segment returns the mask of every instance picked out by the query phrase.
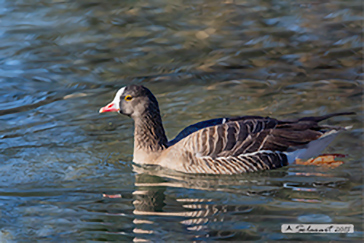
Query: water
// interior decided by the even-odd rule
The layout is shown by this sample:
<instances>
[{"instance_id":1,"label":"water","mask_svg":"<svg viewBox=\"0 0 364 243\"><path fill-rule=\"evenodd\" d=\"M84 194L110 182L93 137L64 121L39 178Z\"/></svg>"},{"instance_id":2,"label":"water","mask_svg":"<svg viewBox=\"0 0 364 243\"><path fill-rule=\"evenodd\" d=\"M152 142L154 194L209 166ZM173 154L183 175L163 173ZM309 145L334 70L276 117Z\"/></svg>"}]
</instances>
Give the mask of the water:
<instances>
[{"instance_id":1,"label":"water","mask_svg":"<svg viewBox=\"0 0 364 243\"><path fill-rule=\"evenodd\" d=\"M363 191L362 168L363 128L362 9L362 1L202 1L68 1L17 1L1 0L0 7L0 238L2 242L67 241L177 241L243 240L258 241L289 240L359 240L363 238ZM317 115L340 111L356 111L356 116L331 118L327 124L344 126L353 125L353 129L343 134L328 147L325 152L347 154L344 165L334 169L295 165L273 171L233 176L186 175L154 168L141 168L132 164L133 125L131 120L116 114L98 114L99 108L111 100L117 89L130 83L147 85L158 97L167 134L171 138L187 125L201 120L225 116L259 115L283 118ZM282 234L279 227L284 223L338 223L355 224L355 234ZM114 195L111 199L103 194Z\"/></svg>"}]
</instances>

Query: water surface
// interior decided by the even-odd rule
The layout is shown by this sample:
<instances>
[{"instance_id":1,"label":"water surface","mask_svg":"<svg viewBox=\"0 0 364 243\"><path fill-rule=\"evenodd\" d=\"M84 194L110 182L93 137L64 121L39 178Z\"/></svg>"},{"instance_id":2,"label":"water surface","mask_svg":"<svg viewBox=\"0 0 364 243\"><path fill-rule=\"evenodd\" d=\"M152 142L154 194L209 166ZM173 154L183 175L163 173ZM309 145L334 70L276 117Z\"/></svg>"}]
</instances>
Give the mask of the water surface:
<instances>
[{"instance_id":1,"label":"water surface","mask_svg":"<svg viewBox=\"0 0 364 243\"><path fill-rule=\"evenodd\" d=\"M359 240L363 238L363 182L362 178L363 138L362 2L353 0L325 1L178 1L18 1L0 0L0 239L5 242L62 241L177 241L247 240L254 241L293 240ZM98 114L99 108L111 100L117 89L131 83L144 85L151 89L159 101L167 134L170 139L186 126L202 120L225 116L258 115L285 118L318 115L342 111L356 111L356 116L331 118L327 124L342 126L354 125L351 130L343 134L328 147L324 152L346 154L343 165L335 169L294 165L272 171L232 176L187 175L155 168L142 168L132 164L133 126L131 119L115 114ZM281 234L280 229L282 223L332 223L355 224L355 234ZM116 196L108 199L104 194Z\"/></svg>"}]
</instances>

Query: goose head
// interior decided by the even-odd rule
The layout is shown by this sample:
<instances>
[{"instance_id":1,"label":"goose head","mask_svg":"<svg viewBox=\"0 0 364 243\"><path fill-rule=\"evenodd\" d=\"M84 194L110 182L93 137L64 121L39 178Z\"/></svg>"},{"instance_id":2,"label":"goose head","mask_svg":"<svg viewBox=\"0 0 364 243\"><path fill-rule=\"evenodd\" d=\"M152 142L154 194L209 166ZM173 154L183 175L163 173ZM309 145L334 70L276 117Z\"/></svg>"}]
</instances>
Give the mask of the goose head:
<instances>
[{"instance_id":1,"label":"goose head","mask_svg":"<svg viewBox=\"0 0 364 243\"><path fill-rule=\"evenodd\" d=\"M158 111L159 113L158 103L155 97L150 90L143 86L137 85L131 85L120 88L117 92L112 102L107 105L103 107L99 110L100 113L109 112L117 112L124 115L134 118L142 117L145 113Z\"/></svg>"}]
</instances>

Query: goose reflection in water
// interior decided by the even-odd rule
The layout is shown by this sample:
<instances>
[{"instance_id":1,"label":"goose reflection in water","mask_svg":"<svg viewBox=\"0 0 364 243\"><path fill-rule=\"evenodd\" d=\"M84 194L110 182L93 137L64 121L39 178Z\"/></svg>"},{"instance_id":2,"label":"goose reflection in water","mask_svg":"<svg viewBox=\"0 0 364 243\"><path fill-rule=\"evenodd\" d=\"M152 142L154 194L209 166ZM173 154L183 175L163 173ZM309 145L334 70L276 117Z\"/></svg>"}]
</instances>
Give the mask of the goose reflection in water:
<instances>
[{"instance_id":1,"label":"goose reflection in water","mask_svg":"<svg viewBox=\"0 0 364 243\"><path fill-rule=\"evenodd\" d=\"M134 199L133 203L135 208L134 212L135 218L132 222L136 225L133 231L135 235L134 241L183 240L193 241L198 240L221 240L225 239L234 240L255 240L260 238L254 224L248 221L244 222L244 217L250 218L249 214L253 209L254 204L260 205L269 200L266 196L273 195L282 187L263 185L265 180L261 175L266 173L260 173L259 177L247 174L234 177L230 176L189 175L167 170L160 167L147 168L134 165L134 171L137 172L135 185L137 189L133 194ZM182 233L175 236L185 238L163 239L163 233L172 229ZM247 199L236 198L235 200L220 198L221 194L240 195ZM275 171L274 177L281 177L287 173L283 171ZM178 198L170 196L176 189L179 193ZM236 189L241 188L246 183L246 190ZM206 198L205 195L212 195L212 198ZM229 200L229 204L224 204L225 200ZM192 188L194 193L190 194ZM209 190L209 194L204 193Z\"/></svg>"},{"instance_id":2,"label":"goose reflection in water","mask_svg":"<svg viewBox=\"0 0 364 243\"><path fill-rule=\"evenodd\" d=\"M149 241L153 242L166 241L195 241L218 240L248 241L272 239L272 234L263 233L276 229L277 237L285 237L280 232L280 224L287 222L298 222L298 217L303 214L312 214L318 210L330 216L330 212L325 212L321 197L322 191L322 186L338 183L342 183L333 170L325 168L298 166L289 169L285 168L277 170L231 176L217 175L192 175L169 170L156 166L145 166L133 165L135 176L135 191L131 194L133 206L131 227L125 233L133 238L134 242ZM110 198L119 196L110 194L104 196ZM326 200L330 200L331 195L325 195ZM169 231L175 232L172 239ZM120 193L119 197L129 197ZM337 204L337 200L333 198L332 202ZM301 169L306 168L304 173Z\"/></svg>"}]
</instances>

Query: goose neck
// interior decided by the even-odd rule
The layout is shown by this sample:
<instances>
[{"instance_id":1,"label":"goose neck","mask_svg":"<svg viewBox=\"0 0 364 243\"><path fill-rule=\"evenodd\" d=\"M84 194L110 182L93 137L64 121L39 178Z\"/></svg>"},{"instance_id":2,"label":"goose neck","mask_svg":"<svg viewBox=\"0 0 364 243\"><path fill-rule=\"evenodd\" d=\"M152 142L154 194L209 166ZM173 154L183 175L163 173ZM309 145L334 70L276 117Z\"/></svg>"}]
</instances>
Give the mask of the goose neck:
<instances>
[{"instance_id":1,"label":"goose neck","mask_svg":"<svg viewBox=\"0 0 364 243\"><path fill-rule=\"evenodd\" d=\"M163 150L167 147L167 138L162 124L162 120L159 112L146 112L141 116L135 118L135 130L134 134L135 138L134 145L134 151L138 150L142 150L145 152L155 152Z\"/></svg>"}]
</instances>

